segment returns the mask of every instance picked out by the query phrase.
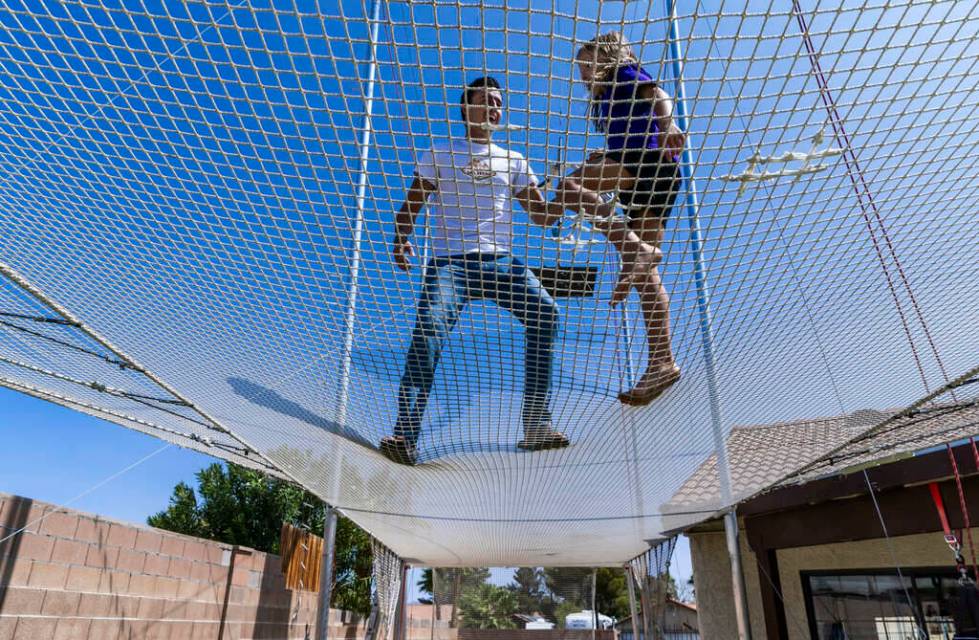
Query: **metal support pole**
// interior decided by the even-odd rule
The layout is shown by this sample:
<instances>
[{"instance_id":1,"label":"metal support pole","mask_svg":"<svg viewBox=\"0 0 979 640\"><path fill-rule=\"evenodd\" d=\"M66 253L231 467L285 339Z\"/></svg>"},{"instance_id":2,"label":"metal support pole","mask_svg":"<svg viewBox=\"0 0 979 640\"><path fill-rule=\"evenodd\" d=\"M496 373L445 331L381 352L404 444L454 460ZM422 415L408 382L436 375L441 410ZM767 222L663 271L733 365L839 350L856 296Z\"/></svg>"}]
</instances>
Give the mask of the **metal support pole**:
<instances>
[{"instance_id":1,"label":"metal support pole","mask_svg":"<svg viewBox=\"0 0 979 640\"><path fill-rule=\"evenodd\" d=\"M408 613L407 608L408 580L410 569L409 565L404 563L401 572L401 582L398 597L397 613L396 615L397 623L395 636L395 640L407 640L408 636Z\"/></svg>"},{"instance_id":2,"label":"metal support pole","mask_svg":"<svg viewBox=\"0 0 979 640\"><path fill-rule=\"evenodd\" d=\"M739 544L739 527L736 509L732 508L724 514L725 535L727 548L731 566L733 590L735 598L735 611L740 637L746 640L751 639L750 622L748 614L747 591Z\"/></svg>"},{"instance_id":3,"label":"metal support pole","mask_svg":"<svg viewBox=\"0 0 979 640\"><path fill-rule=\"evenodd\" d=\"M643 513L644 500L639 467L638 442L636 431L636 423L634 413L627 409L623 409L623 417L626 434L626 444L629 455L626 461L628 480L632 487L635 513ZM623 330L623 359L626 388L631 389L635 383L637 376L635 364L631 351L632 341L632 325L627 303L623 302L620 306ZM633 526L638 535L643 535L642 519L634 519Z\"/></svg>"},{"instance_id":4,"label":"metal support pole","mask_svg":"<svg viewBox=\"0 0 979 640\"><path fill-rule=\"evenodd\" d=\"M430 640L435 640L435 629L436 619L438 616L438 603L434 591L434 568L430 569L433 573L433 582L432 605L433 607L431 617Z\"/></svg>"},{"instance_id":5,"label":"metal support pole","mask_svg":"<svg viewBox=\"0 0 979 640\"><path fill-rule=\"evenodd\" d=\"M591 591L591 606L593 617L593 625L592 638L595 638L598 630L599 622L596 600L597 582L597 568L592 570Z\"/></svg>"},{"instance_id":6,"label":"metal support pole","mask_svg":"<svg viewBox=\"0 0 979 640\"><path fill-rule=\"evenodd\" d=\"M350 265L350 281L345 318L345 329L340 376L337 421L342 426L346 426L349 396L349 380L355 323L362 246L369 152L372 128L372 116L377 68L377 47L381 0L374 0L370 29L370 57L365 98L365 111L360 146L360 167L356 198L356 214L353 237L353 252Z\"/></svg>"},{"instance_id":7,"label":"metal support pole","mask_svg":"<svg viewBox=\"0 0 979 640\"><path fill-rule=\"evenodd\" d=\"M633 635L631 640L642 640L640 632L638 612L635 589L635 579L630 565L628 563L623 569L626 575L628 590L631 624Z\"/></svg>"},{"instance_id":8,"label":"metal support pole","mask_svg":"<svg viewBox=\"0 0 979 640\"><path fill-rule=\"evenodd\" d=\"M731 506L732 496L730 470L723 435L713 342L710 295L703 258L703 245L698 215L699 207L696 183L692 170L692 159L690 151L690 138L687 134L682 154L681 173L687 185L686 204L690 235L689 241L694 264L694 272L705 366L708 387L713 439L716 458L722 504L723 508L732 508L724 517L727 544L732 572L732 581L738 637L742 640L751 640L746 594L740 556L739 531L736 513ZM669 17L669 44L673 74L676 83L675 100L675 114L679 128L685 132L689 131L682 63L683 58L678 32L678 22L674 0L666 0L667 13Z\"/></svg>"},{"instance_id":9,"label":"metal support pole","mask_svg":"<svg viewBox=\"0 0 979 640\"><path fill-rule=\"evenodd\" d=\"M317 611L316 640L328 640L328 634L329 616L332 591L334 568L334 559L337 518L336 510L328 504L325 509L324 528L324 545L321 562L319 593L319 601Z\"/></svg>"}]
</instances>

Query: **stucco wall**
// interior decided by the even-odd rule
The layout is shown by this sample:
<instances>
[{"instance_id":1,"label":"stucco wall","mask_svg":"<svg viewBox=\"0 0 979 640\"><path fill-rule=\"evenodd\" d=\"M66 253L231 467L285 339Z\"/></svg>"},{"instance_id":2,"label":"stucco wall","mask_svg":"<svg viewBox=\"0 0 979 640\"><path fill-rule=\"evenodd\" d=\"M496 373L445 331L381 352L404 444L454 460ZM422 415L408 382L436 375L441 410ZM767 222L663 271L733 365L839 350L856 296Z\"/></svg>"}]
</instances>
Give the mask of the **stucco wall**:
<instances>
[{"instance_id":1,"label":"stucco wall","mask_svg":"<svg viewBox=\"0 0 979 640\"><path fill-rule=\"evenodd\" d=\"M800 572L806 570L825 570L894 568L898 564L903 567L951 567L951 554L940 533L932 533L891 538L889 543L882 539L787 549L778 551L779 569L789 631L789 640L808 640L809 636ZM972 537L979 540L979 531L972 529Z\"/></svg>"},{"instance_id":2,"label":"stucco wall","mask_svg":"<svg viewBox=\"0 0 979 640\"><path fill-rule=\"evenodd\" d=\"M778 550L777 555L780 579L790 640L806 640L810 637L800 572L820 570L889 569L899 563L903 567L951 567L950 551L939 533L894 537L888 541L881 539ZM701 637L705 640L724 640L737 638L730 568L723 531L689 534ZM753 638L766 638L766 633L756 559L741 536L741 548L748 593ZM979 530L973 528L972 536L979 541Z\"/></svg>"},{"instance_id":3,"label":"stucco wall","mask_svg":"<svg viewBox=\"0 0 979 640\"><path fill-rule=\"evenodd\" d=\"M716 532L697 533L689 535L697 604L700 637L704 640L738 640L733 594L732 576L724 532ZM749 612L753 638L764 638L765 629L756 559L747 545L743 531L740 537L741 555L749 601Z\"/></svg>"}]
</instances>

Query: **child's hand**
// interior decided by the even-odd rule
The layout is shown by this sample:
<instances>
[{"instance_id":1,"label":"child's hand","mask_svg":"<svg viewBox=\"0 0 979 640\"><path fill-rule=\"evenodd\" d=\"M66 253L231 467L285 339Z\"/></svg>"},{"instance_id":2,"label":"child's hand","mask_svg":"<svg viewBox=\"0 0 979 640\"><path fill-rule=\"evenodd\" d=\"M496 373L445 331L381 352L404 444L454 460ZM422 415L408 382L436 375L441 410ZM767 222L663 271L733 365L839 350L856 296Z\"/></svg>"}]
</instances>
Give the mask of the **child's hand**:
<instances>
[{"instance_id":1,"label":"child's hand","mask_svg":"<svg viewBox=\"0 0 979 640\"><path fill-rule=\"evenodd\" d=\"M617 201L614 197L610 199L602 202L594 208L594 216L598 218L603 222L607 221L612 216L616 213Z\"/></svg>"},{"instance_id":2,"label":"child's hand","mask_svg":"<svg viewBox=\"0 0 979 640\"><path fill-rule=\"evenodd\" d=\"M392 254L395 264L401 269L407 273L410 269L411 265L409 259L415 255L413 247L408 239L398 241L396 238L392 248Z\"/></svg>"},{"instance_id":3,"label":"child's hand","mask_svg":"<svg viewBox=\"0 0 979 640\"><path fill-rule=\"evenodd\" d=\"M675 124L671 124L668 130L660 133L659 146L663 153L671 158L681 154L685 145L685 135Z\"/></svg>"}]
</instances>

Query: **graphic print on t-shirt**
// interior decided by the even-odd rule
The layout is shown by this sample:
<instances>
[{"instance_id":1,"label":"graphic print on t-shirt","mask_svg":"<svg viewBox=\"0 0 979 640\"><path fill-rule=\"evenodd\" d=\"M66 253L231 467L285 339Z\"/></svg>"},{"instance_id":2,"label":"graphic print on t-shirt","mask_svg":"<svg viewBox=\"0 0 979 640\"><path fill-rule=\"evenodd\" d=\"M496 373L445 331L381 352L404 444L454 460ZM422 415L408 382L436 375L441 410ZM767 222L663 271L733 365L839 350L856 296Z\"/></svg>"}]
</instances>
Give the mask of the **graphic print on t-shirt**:
<instances>
[{"instance_id":1,"label":"graphic print on t-shirt","mask_svg":"<svg viewBox=\"0 0 979 640\"><path fill-rule=\"evenodd\" d=\"M435 143L430 150L421 155L416 170L417 176L436 185L436 197L432 200L429 215L432 222L431 253L436 256L451 256L470 252L503 253L510 251L513 237L512 221L513 195L538 182L522 153L495 145L485 145L466 140L455 139Z\"/></svg>"},{"instance_id":2,"label":"graphic print on t-shirt","mask_svg":"<svg viewBox=\"0 0 979 640\"><path fill-rule=\"evenodd\" d=\"M469 176L477 182L490 182L495 174L489 162L484 159L480 158L473 158L468 165L460 169L465 174Z\"/></svg>"}]
</instances>

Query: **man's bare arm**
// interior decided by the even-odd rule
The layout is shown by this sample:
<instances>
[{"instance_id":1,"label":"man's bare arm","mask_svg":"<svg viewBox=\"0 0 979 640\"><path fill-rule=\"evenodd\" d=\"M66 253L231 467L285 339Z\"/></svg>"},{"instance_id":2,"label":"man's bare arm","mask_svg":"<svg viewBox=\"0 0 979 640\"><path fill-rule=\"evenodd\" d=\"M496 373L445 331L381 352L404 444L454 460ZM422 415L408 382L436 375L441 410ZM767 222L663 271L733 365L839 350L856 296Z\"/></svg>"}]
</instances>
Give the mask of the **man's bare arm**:
<instances>
[{"instance_id":1,"label":"man's bare arm","mask_svg":"<svg viewBox=\"0 0 979 640\"><path fill-rule=\"evenodd\" d=\"M537 186L529 187L520 192L515 196L523 208L528 211L532 222L545 228L550 226L563 217L565 209L575 213L583 210L588 214L599 218L606 217L615 207L603 201L598 193L584 189L574 174L563 178L555 190L554 200L546 201L543 194Z\"/></svg>"},{"instance_id":2,"label":"man's bare arm","mask_svg":"<svg viewBox=\"0 0 979 640\"><path fill-rule=\"evenodd\" d=\"M392 248L392 255L397 266L407 272L410 268L409 258L415 254L409 239L413 231L416 218L428 199L429 195L435 191L437 187L434 183L415 175L407 193L404 201L396 215L395 226L395 235Z\"/></svg>"},{"instance_id":3,"label":"man's bare arm","mask_svg":"<svg viewBox=\"0 0 979 640\"><path fill-rule=\"evenodd\" d=\"M554 201L548 202L539 187L535 185L526 188L515 194L515 198L528 213L532 222L537 225L548 228L564 216L564 207L561 203Z\"/></svg>"}]
</instances>

